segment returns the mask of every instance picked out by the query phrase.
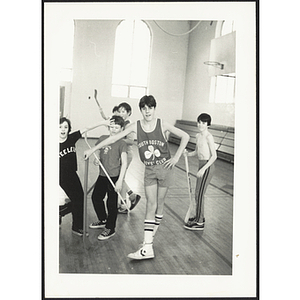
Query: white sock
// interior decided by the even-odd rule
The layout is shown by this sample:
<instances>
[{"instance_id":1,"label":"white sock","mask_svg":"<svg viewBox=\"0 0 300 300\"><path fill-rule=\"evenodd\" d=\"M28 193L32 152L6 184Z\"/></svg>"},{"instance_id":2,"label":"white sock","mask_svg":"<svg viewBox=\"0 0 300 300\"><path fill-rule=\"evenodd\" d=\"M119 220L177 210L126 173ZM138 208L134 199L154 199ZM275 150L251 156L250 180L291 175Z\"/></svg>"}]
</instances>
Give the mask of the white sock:
<instances>
[{"instance_id":1,"label":"white sock","mask_svg":"<svg viewBox=\"0 0 300 300\"><path fill-rule=\"evenodd\" d=\"M155 236L156 232L157 231L160 224L162 220L163 216L164 215L160 215L156 214L155 217L155 225L153 231L153 237Z\"/></svg>"},{"instance_id":2,"label":"white sock","mask_svg":"<svg viewBox=\"0 0 300 300\"><path fill-rule=\"evenodd\" d=\"M144 242L145 244L149 244L153 243L153 232L155 224L155 220L145 220L144 223Z\"/></svg>"}]
</instances>

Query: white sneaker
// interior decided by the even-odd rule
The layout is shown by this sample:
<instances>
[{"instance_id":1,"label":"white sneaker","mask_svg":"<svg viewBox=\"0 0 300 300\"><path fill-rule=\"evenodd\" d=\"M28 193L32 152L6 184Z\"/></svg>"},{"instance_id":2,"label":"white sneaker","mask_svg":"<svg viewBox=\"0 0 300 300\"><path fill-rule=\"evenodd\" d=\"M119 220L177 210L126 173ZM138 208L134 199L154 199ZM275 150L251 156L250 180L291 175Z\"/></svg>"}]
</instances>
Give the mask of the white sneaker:
<instances>
[{"instance_id":1,"label":"white sneaker","mask_svg":"<svg viewBox=\"0 0 300 300\"><path fill-rule=\"evenodd\" d=\"M128 258L134 259L136 260L140 260L154 258L153 244L152 243L150 244L145 244L137 251L133 253L128 254Z\"/></svg>"}]
</instances>

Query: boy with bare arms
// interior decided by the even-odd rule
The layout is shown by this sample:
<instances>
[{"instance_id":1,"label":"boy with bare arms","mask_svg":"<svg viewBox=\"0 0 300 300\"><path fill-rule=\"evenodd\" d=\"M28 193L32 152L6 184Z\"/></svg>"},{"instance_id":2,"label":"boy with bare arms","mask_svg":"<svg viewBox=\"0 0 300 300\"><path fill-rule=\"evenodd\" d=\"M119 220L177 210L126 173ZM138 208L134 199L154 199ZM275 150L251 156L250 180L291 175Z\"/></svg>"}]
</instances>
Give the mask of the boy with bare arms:
<instances>
[{"instance_id":1,"label":"boy with bare arms","mask_svg":"<svg viewBox=\"0 0 300 300\"><path fill-rule=\"evenodd\" d=\"M217 157L215 148L214 139L212 135L208 130L208 128L211 124L211 116L205 113L203 113L198 116L197 120L197 124L199 132L196 136L196 147L194 151L189 153L186 151L182 154L185 156L193 156L197 155L199 160L199 166L197 174L197 179L195 193L195 199L194 212L194 216L190 218L188 222L184 226L185 229L192 230L204 230L205 221L204 214L204 197L206 190L213 175L215 167L214 168L214 163Z\"/></svg>"},{"instance_id":2,"label":"boy with bare arms","mask_svg":"<svg viewBox=\"0 0 300 300\"><path fill-rule=\"evenodd\" d=\"M153 241L154 237L163 217L163 211L166 194L170 186L174 183L173 170L186 146L189 140L189 135L183 131L155 116L156 108L156 99L151 95L140 98L139 107L143 118L131 124L123 131L114 136L109 137L96 146L83 152L86 160L93 152L122 138L133 132L137 134L137 142L140 159L145 165L144 181L146 200L146 210L144 224L144 238L143 245L135 252L129 254L128 257L132 259L139 260L154 258ZM170 132L179 137L181 140L180 144L173 158L170 153L168 143L165 136L166 132Z\"/></svg>"}]
</instances>

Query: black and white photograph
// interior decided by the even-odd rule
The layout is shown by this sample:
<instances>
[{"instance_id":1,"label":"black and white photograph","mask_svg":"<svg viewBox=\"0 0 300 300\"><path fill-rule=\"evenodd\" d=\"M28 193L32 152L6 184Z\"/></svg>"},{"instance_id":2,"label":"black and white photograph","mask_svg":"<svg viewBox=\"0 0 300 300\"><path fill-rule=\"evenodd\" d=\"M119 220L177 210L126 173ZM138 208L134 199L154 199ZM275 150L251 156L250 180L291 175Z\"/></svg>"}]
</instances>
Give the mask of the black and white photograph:
<instances>
[{"instance_id":1,"label":"black and white photograph","mask_svg":"<svg viewBox=\"0 0 300 300\"><path fill-rule=\"evenodd\" d=\"M258 241L257 237L258 209L256 168L257 164L257 5L256 1L240 2L144 2L140 3L70 2L47 2L43 4L44 177L43 213L44 298L77 298L222 297L257 298Z\"/></svg>"}]
</instances>

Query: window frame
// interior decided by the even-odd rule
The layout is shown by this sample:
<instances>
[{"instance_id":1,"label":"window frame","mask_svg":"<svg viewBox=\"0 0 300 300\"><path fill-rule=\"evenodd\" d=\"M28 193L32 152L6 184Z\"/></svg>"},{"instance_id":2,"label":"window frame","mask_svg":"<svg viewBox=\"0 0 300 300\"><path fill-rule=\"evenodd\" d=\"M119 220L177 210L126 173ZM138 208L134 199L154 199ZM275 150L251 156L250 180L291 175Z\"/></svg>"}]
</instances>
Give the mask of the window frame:
<instances>
[{"instance_id":1,"label":"window frame","mask_svg":"<svg viewBox=\"0 0 300 300\"><path fill-rule=\"evenodd\" d=\"M209 103L222 104L234 104L235 102L236 86L236 80L235 73L231 74L217 75L211 77L211 83L210 90ZM223 97L227 100L223 101L219 101L219 98L217 98L219 93L217 90L218 88L218 79L219 81L224 79L224 77L229 77L228 78L226 86L226 96ZM230 33L221 34L223 33L223 26L226 21L227 20L223 20L217 22L215 33L215 38L217 38ZM233 87L232 95L233 93L232 101L227 101L228 97L228 94L227 89L230 84L229 81L233 76L234 80ZM235 21L231 20L232 24L232 29L231 33L235 31L235 27L234 22ZM219 78L223 77L222 79Z\"/></svg>"},{"instance_id":2,"label":"window frame","mask_svg":"<svg viewBox=\"0 0 300 300\"><path fill-rule=\"evenodd\" d=\"M118 66L115 66L115 55L116 49L114 50L113 65L112 79L111 86L111 96L114 97L133 99L139 98L139 96L133 96L134 92L134 89L139 88L143 90L143 94L147 94L149 85L150 65L151 61L152 45L152 32L150 27L146 21L137 19L131 20L127 20L125 19L120 22L116 28L116 34L118 29L122 22L131 21L135 22L138 21L144 24L145 28L147 28L149 33L148 40L149 46L147 60L148 58L147 64L146 62L147 68L143 74L146 78L146 85L138 84L132 81L131 76L134 62L133 49L131 46L130 51L129 57L130 61L128 73L128 84L124 83L119 83L114 81L114 72L118 72L117 71ZM119 87L127 87L127 92L122 95L115 91ZM133 31L131 43L133 43L134 37L134 33ZM115 39L115 48L117 43ZM133 27L135 31L135 23ZM117 33L116 37L117 39Z\"/></svg>"}]
</instances>

